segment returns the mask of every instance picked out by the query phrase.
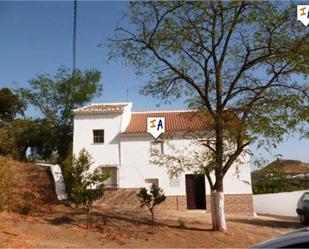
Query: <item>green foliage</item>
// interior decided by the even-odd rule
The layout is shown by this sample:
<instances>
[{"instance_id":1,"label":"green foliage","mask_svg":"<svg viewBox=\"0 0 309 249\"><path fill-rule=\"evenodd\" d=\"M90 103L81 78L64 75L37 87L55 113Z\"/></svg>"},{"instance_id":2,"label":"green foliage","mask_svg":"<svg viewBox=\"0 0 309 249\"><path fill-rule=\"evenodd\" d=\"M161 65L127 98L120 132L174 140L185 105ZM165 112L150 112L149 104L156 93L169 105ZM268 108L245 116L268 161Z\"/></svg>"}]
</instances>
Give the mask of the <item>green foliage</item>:
<instances>
[{"instance_id":1,"label":"green foliage","mask_svg":"<svg viewBox=\"0 0 309 249\"><path fill-rule=\"evenodd\" d=\"M16 119L0 127L0 138L2 138L0 142L0 154L5 155L9 155L18 160L27 161L26 152L29 147L31 150L31 156L32 160L36 159L47 160L52 154L54 148L53 139L55 136L56 132L52 125L46 120L42 120L38 119L37 120L27 119Z\"/></svg>"},{"instance_id":2,"label":"green foliage","mask_svg":"<svg viewBox=\"0 0 309 249\"><path fill-rule=\"evenodd\" d=\"M305 190L309 188L309 177L287 178L283 176L279 177L270 177L259 179L254 179L252 180L252 184L253 194L263 194L272 193L289 192L301 190Z\"/></svg>"},{"instance_id":3,"label":"green foliage","mask_svg":"<svg viewBox=\"0 0 309 249\"><path fill-rule=\"evenodd\" d=\"M82 205L87 208L88 216L87 222L88 228L91 224L91 220L90 213L92 206L94 202L102 197L104 193L104 183L110 176L108 170L103 168L97 168L92 172L91 166L92 164L92 159L90 154L84 149L82 149L79 154L77 158L75 156L67 158L64 163L64 175L67 193L68 193L69 200L73 202L77 206Z\"/></svg>"},{"instance_id":4,"label":"green foliage","mask_svg":"<svg viewBox=\"0 0 309 249\"><path fill-rule=\"evenodd\" d=\"M17 114L19 114L23 115L26 108L26 104L25 103L18 95L13 93L9 88L1 88L0 91L0 121L11 121L15 118Z\"/></svg>"},{"instance_id":5,"label":"green foliage","mask_svg":"<svg viewBox=\"0 0 309 249\"><path fill-rule=\"evenodd\" d=\"M151 218L152 224L154 221L154 207L158 205L165 201L166 197L164 194L163 189L154 184L152 184L149 191L145 188L141 188L139 193L137 195L140 201L142 207L146 206L149 210L151 213Z\"/></svg>"},{"instance_id":6,"label":"green foliage","mask_svg":"<svg viewBox=\"0 0 309 249\"><path fill-rule=\"evenodd\" d=\"M100 95L102 91L102 86L100 82L100 72L96 70L87 70L83 72L77 69L74 74L67 68L61 66L55 76L44 74L39 75L35 78L29 81L30 87L29 89L23 88L19 90L22 96L31 104L40 110L51 127L52 126L55 130L56 136L46 138L55 146L53 150L58 152L59 156L59 162L62 162L68 154L72 143L73 123L73 115L72 110L81 107L90 101L95 97Z\"/></svg>"},{"instance_id":7,"label":"green foliage","mask_svg":"<svg viewBox=\"0 0 309 249\"><path fill-rule=\"evenodd\" d=\"M183 221L180 217L177 221L179 229L180 228L185 228L186 226L185 221Z\"/></svg>"}]
</instances>

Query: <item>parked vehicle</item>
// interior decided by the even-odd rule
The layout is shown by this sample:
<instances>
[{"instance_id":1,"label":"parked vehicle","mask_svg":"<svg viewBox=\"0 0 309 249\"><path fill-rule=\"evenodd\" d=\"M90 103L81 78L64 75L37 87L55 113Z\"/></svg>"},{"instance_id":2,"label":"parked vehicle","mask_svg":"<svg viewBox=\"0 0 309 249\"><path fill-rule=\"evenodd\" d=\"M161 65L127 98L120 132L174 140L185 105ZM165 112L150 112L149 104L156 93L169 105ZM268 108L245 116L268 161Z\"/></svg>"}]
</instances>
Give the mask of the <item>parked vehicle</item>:
<instances>
[{"instance_id":1,"label":"parked vehicle","mask_svg":"<svg viewBox=\"0 0 309 249\"><path fill-rule=\"evenodd\" d=\"M284 235L282 235L278 237L256 245L250 248L309 248L309 227L306 227Z\"/></svg>"},{"instance_id":2,"label":"parked vehicle","mask_svg":"<svg viewBox=\"0 0 309 249\"><path fill-rule=\"evenodd\" d=\"M308 225L309 219L309 192L305 192L300 198L298 201L297 206L297 207L296 211L299 216L301 224Z\"/></svg>"}]
</instances>

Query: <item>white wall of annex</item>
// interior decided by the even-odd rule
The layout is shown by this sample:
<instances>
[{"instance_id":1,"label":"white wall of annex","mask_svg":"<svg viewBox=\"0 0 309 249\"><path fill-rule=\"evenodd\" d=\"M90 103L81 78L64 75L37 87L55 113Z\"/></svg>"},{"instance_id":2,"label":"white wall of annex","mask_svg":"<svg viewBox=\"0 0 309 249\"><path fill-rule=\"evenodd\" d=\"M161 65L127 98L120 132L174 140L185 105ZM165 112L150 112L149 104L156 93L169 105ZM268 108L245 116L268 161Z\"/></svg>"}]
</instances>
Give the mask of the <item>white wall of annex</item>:
<instances>
[{"instance_id":1,"label":"white wall of annex","mask_svg":"<svg viewBox=\"0 0 309 249\"><path fill-rule=\"evenodd\" d=\"M149 164L150 156L149 154L151 143L153 139L151 135L147 135L141 136L138 135L134 136L121 136L121 159L122 163L120 169L120 188L136 188L145 186L145 179L150 178L158 178L160 187L163 188L167 195L186 195L185 178L185 174L189 174L193 172L187 171L179 177L180 183L179 187L170 187L170 177L167 172L166 168ZM251 186L251 179L249 161L249 156L245 155L240 163L233 165L227 173L224 180L224 192L227 194L248 194L252 193ZM169 141L176 146L177 149L187 145L191 141L178 138ZM206 195L210 195L210 188L206 178L205 177ZM164 153L171 153L165 143L164 145Z\"/></svg>"},{"instance_id":2,"label":"white wall of annex","mask_svg":"<svg viewBox=\"0 0 309 249\"><path fill-rule=\"evenodd\" d=\"M121 113L116 114L95 114L79 115L75 115L74 122L73 150L73 154L78 154L81 149L84 148L92 155L94 163L93 168L97 167L104 164L120 164L119 156L120 150L119 151L120 141L121 119ZM93 144L93 129L104 129L104 144Z\"/></svg>"},{"instance_id":3,"label":"white wall of annex","mask_svg":"<svg viewBox=\"0 0 309 249\"><path fill-rule=\"evenodd\" d=\"M149 155L151 143L154 139L151 135L146 135L142 136L138 135L134 136L130 135L131 136L122 136L121 141L121 157L122 163L120 169L120 173L119 177L120 183L120 188L137 188L145 186L145 179L150 178L159 178L159 186L164 189L166 195L185 195L185 181L183 175L181 178L179 187L169 187L170 181L169 176L166 169L161 167L156 166L149 163L150 156Z\"/></svg>"}]
</instances>

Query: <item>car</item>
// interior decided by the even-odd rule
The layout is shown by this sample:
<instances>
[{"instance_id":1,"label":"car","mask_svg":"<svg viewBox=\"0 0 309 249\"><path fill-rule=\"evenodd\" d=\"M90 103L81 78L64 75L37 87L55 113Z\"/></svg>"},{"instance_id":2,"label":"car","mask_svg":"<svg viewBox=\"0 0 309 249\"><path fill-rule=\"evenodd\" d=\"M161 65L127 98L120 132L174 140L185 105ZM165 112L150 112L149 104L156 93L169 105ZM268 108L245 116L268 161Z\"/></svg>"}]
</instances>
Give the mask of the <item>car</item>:
<instances>
[{"instance_id":1,"label":"car","mask_svg":"<svg viewBox=\"0 0 309 249\"><path fill-rule=\"evenodd\" d=\"M256 245L250 248L309 248L309 227L307 227L292 232L267 241Z\"/></svg>"},{"instance_id":2,"label":"car","mask_svg":"<svg viewBox=\"0 0 309 249\"><path fill-rule=\"evenodd\" d=\"M299 216L301 224L306 225L308 225L309 219L309 192L305 192L300 198L298 201L297 206L297 207L296 211Z\"/></svg>"}]
</instances>

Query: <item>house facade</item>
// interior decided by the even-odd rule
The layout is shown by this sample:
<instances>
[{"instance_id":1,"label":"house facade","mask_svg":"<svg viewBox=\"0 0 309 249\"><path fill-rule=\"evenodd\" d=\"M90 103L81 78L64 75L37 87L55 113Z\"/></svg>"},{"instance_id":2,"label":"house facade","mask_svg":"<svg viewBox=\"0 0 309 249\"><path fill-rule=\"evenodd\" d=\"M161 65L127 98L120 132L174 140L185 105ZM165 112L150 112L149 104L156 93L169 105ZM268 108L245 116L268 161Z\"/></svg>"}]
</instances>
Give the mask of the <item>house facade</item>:
<instances>
[{"instance_id":1,"label":"house facade","mask_svg":"<svg viewBox=\"0 0 309 249\"><path fill-rule=\"evenodd\" d=\"M207 120L191 115L194 111L190 110L174 111L164 111L132 112L132 103L115 103L93 104L74 110L74 124L73 153L77 155L83 147L93 156L93 170L97 167L108 167L112 175L108 181L109 190L102 201L114 205L138 205L136 194L139 189L154 183L160 186L164 191L167 199L161 208L166 208L178 210L195 209L210 209L210 188L204 175L198 175L188 171L184 172L177 177L173 177L169 175L166 167L161 167L150 164L150 148L155 148L161 153L173 153L168 144L172 144L177 148L184 147L192 141L183 135L187 132L204 131L210 128ZM253 214L251 179L249 160L248 156L243 156L242 160L231 168L224 179L225 209L227 213ZM157 139L147 132L147 117L165 117L165 133L169 134L168 141Z\"/></svg>"}]
</instances>

